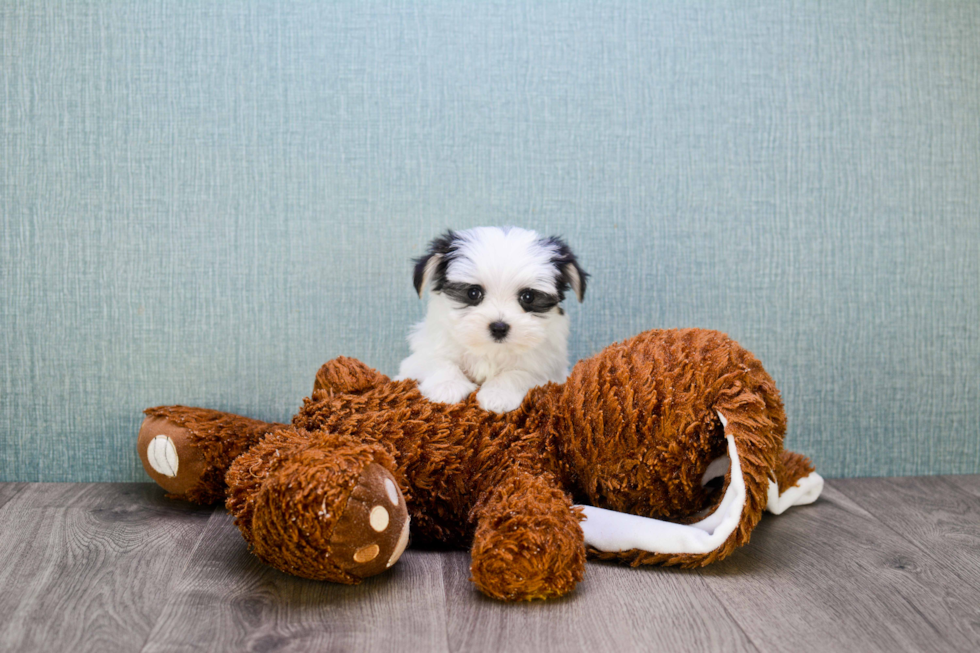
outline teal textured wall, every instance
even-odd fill
[[[573,358],[651,327],[700,326],[725,330],[761,357],[783,391],[790,421],[789,446],[812,456],[826,476],[980,473],[980,2],[623,2],[151,2],[0,2],[0,480],[145,480],[133,448],[143,406],[180,402],[284,420],[296,410],[321,362],[344,353],[390,373],[407,352],[404,331],[424,310],[412,292],[409,259],[443,228],[512,223],[566,236],[593,277],[585,304],[571,306]]]

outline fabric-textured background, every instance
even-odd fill
[[[141,408],[166,402],[200,405],[282,420],[295,412],[321,362],[344,353],[392,374],[407,351],[405,329],[424,312],[412,289],[410,259],[444,228],[511,223],[565,236],[593,277],[584,305],[570,304],[573,359],[649,327],[700,326],[725,330],[759,356],[781,387],[791,424],[787,445],[811,456],[826,476],[980,473],[980,2],[726,1],[655,3],[615,0],[535,2],[26,2],[0,1],[0,480],[145,480],[134,449]]]

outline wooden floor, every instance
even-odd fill
[[[723,562],[698,571],[624,567],[592,561],[576,593],[557,601],[505,605],[482,597],[468,582],[468,554],[410,550],[390,572],[353,587],[303,580],[268,569],[251,556],[225,511],[169,501],[151,484],[0,484],[0,651],[535,651],[616,651],[980,651],[980,476],[831,480],[818,503],[762,519],[750,544]]]

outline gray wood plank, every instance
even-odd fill
[[[980,648],[980,592],[967,572],[979,557],[980,476],[831,481],[819,503],[762,520],[750,543],[724,562],[694,572],[589,562],[585,579],[573,594],[561,600],[512,605],[484,598],[469,582],[468,553],[409,551],[393,570],[353,588],[304,580],[269,569],[250,554],[227,513],[167,500],[154,485],[0,484],[0,650],[210,650],[388,650],[533,651],[734,650],[974,651]]]
[[[537,653],[578,651],[626,653],[632,651],[757,651],[695,572],[649,567],[632,568],[615,564],[589,561],[585,577],[573,593],[560,599],[507,605],[483,596],[469,580],[470,557],[467,552],[445,553],[444,569],[447,599],[450,650],[463,652],[532,651]]]
[[[15,495],[0,513],[0,641],[0,651],[138,651],[155,623],[161,598],[166,595],[173,579],[181,574],[188,555],[201,536],[212,509],[195,508],[185,503],[166,500],[158,487],[150,484],[31,484]]]
[[[187,572],[171,593],[169,600],[159,606],[161,615],[144,648],[144,653],[170,651],[377,651],[447,651],[441,553],[407,551],[395,567],[354,587],[314,581],[279,573],[250,554],[230,515],[218,510],[209,522],[204,541],[189,562]]]
[[[28,483],[3,482],[5,483],[0,483],[0,509],[22,490],[27,487]]]
[[[951,571],[975,589],[980,589],[980,502],[975,495],[961,489],[946,477],[929,477],[854,479],[835,481],[833,486],[897,533],[917,546],[928,555],[947,566]]]
[[[817,504],[792,509],[781,517],[766,516],[754,532],[751,542],[725,561],[698,571],[753,642],[766,651],[976,651],[980,640],[980,604],[976,593],[946,568],[903,539],[830,484]]]
[[[974,475],[966,475],[948,476],[942,477],[963,491],[968,493],[976,497],[980,497],[980,474]]]

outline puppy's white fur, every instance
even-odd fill
[[[479,387],[477,398],[482,408],[502,413],[518,408],[528,390],[549,381],[562,382],[568,374],[567,342],[570,322],[559,304],[565,290],[571,288],[582,301],[587,274],[581,270],[567,246],[559,238],[543,238],[531,230],[482,227],[449,234],[433,241],[428,255],[417,260],[416,287],[420,295],[427,286],[430,291],[426,318],[412,329],[409,339],[412,354],[402,361],[397,379],[416,379],[423,395],[436,402],[454,403],[462,400]],[[490,326],[496,323],[508,326],[504,339],[494,336]],[[478,288],[482,299],[474,305],[469,294]]]

